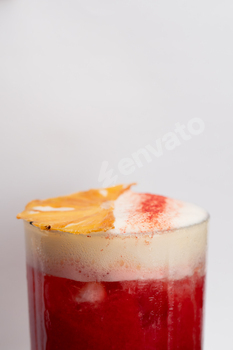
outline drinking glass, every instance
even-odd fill
[[[25,221],[27,273],[31,342],[31,350],[112,350],[173,350],[177,349],[188,350],[202,350],[203,326],[203,312],[208,218],[191,226],[151,233],[135,234],[112,234],[104,232],[87,234],[88,235],[42,230]]]

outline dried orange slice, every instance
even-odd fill
[[[120,185],[103,189],[93,189],[88,191],[75,193],[70,195],[42,200],[35,200],[28,203],[24,211],[17,215],[17,219],[23,219],[29,222],[33,225],[43,230],[55,230],[64,232],[68,232],[76,234],[87,234],[93,232],[107,231],[108,230],[114,228],[114,217],[113,213],[114,205],[114,201],[124,192],[130,188],[133,184],[131,184],[126,186]]]

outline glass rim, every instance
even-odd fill
[[[106,237],[104,238],[113,237],[119,237],[123,238],[130,237],[134,237],[136,238],[146,236],[158,236],[164,234],[170,234],[175,231],[188,229],[206,223],[208,223],[210,219],[210,215],[207,211],[206,213],[206,217],[202,220],[198,222],[189,225],[177,226],[172,228],[143,232],[138,232],[118,233],[106,231],[99,231],[87,233],[74,233],[66,231],[57,230],[53,230],[47,229],[49,230],[42,229],[39,227],[33,225],[33,223],[23,219],[24,225],[31,226],[39,232],[46,234],[44,235],[55,234],[59,234],[63,235],[67,234],[76,236],[89,237],[87,238],[94,237]]]

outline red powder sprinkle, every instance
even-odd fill
[[[141,202],[141,206],[139,209],[141,213],[148,213],[148,219],[151,220],[155,219],[157,215],[163,212],[165,208],[166,202],[166,197],[157,195],[149,194],[144,194],[143,197],[143,201]]]
[[[147,232],[169,230],[171,226],[171,220],[170,215],[167,215],[167,211],[171,209],[171,200],[166,197],[158,195],[146,193],[132,193],[130,200],[133,203],[128,213],[128,217],[126,221],[125,226],[120,229],[123,234],[130,228],[131,232],[139,232],[143,233]]]
[[[163,229],[162,224],[158,219],[160,214],[161,214],[165,211],[166,205],[166,200],[167,198],[163,196],[150,194],[146,193],[147,194],[143,194],[141,203],[137,211],[140,214],[147,214],[144,217],[143,221],[144,223],[149,224],[150,228],[154,228],[155,226],[158,228]]]

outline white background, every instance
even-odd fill
[[[116,1],[72,0],[0,0],[0,106],[1,128],[1,203],[0,274],[0,349],[5,350],[29,350],[29,340],[24,248],[23,223],[15,219],[16,214],[23,210],[25,204],[32,199],[40,199],[102,186],[98,179],[102,162],[106,161],[118,176],[117,183],[138,182],[135,190],[162,194],[196,203],[208,209],[211,215],[209,242],[206,317],[205,322],[205,350],[233,349],[233,269],[232,160],[233,140],[232,103],[233,83],[233,1],[199,0],[194,1],[178,0],[120,0]],[[121,174],[117,168],[119,161],[149,144],[155,146],[156,141],[168,132],[174,132],[176,123],[187,124],[191,118],[201,118],[206,126],[204,132],[185,141],[172,151],[165,150],[162,156],[148,163],[142,157],[143,165],[127,176]]]

